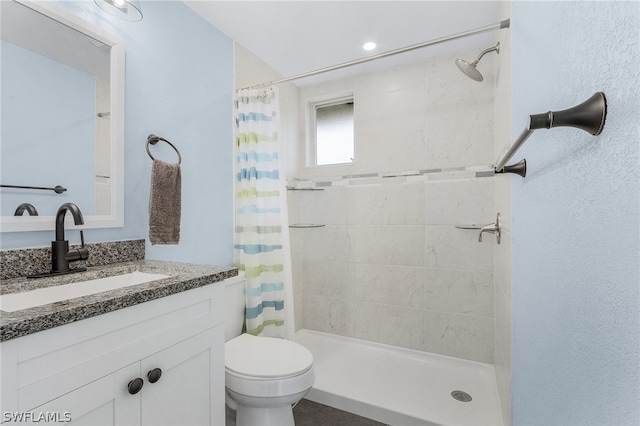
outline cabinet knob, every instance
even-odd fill
[[[159,368],[154,368],[147,373],[147,377],[150,383],[154,383],[158,381],[160,378],[162,374],[162,370]]]
[[[142,389],[143,385],[143,379],[139,378],[135,378],[128,383],[128,392],[133,395],[137,393]]]

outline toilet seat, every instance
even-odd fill
[[[279,338],[259,337],[247,334],[243,334],[225,343],[225,383],[228,390],[243,395],[255,397],[274,398],[306,392],[311,388],[314,382],[314,373],[312,368],[313,358],[310,352],[302,346],[294,342]]]
[[[283,379],[300,375],[309,370],[313,362],[313,357],[310,351],[301,345],[285,339],[266,337],[259,337],[248,334],[243,334],[225,343],[225,370],[236,376],[244,376],[248,379]]]

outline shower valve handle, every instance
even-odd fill
[[[494,233],[496,236],[497,243],[500,244],[501,234],[500,212],[496,217],[496,222],[487,225],[481,228],[479,234],[478,241],[482,243],[482,234],[485,232]]]

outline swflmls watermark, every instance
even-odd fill
[[[70,412],[34,412],[28,411],[26,412],[3,412],[3,422],[28,423],[38,423],[40,422],[45,423],[49,422],[56,423],[67,423],[72,420]]]

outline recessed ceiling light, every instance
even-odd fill
[[[376,43],[372,42],[368,42],[363,45],[363,49],[367,51],[370,51],[376,48]]]

